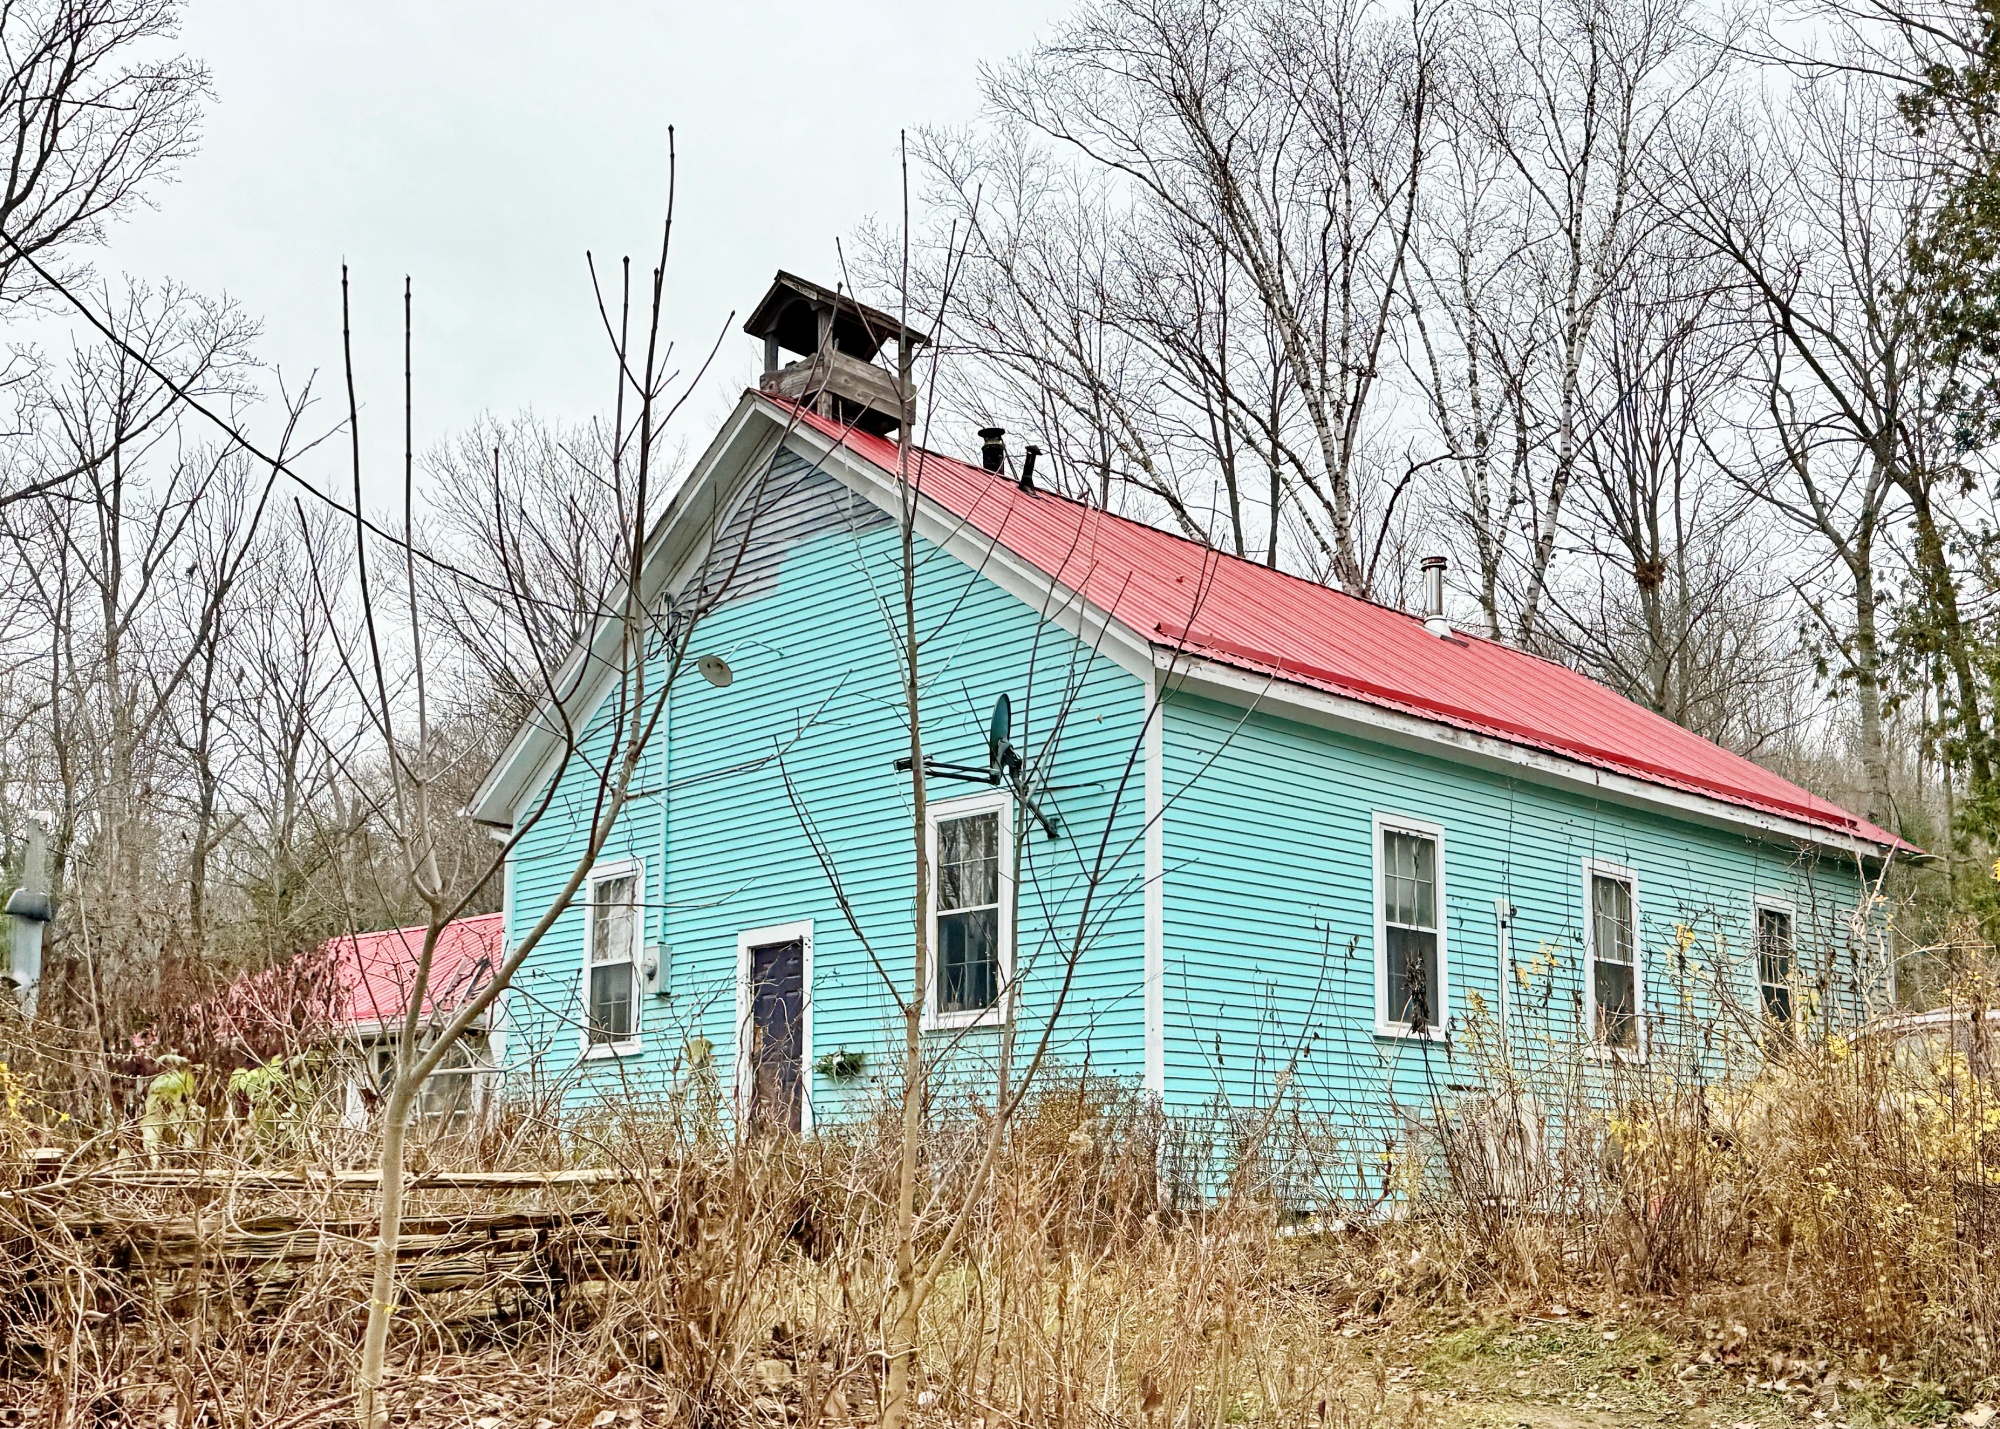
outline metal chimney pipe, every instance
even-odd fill
[[[1029,444],[1024,449],[1024,460],[1018,481],[1018,486],[1021,491],[1030,495],[1036,494],[1034,479],[1034,470],[1042,449],[1037,445]]]
[[[981,440],[981,466],[989,473],[1000,473],[1004,469],[1006,457],[1005,429],[996,426],[979,429],[978,434]]]
[[[1424,620],[1426,628],[1435,635],[1444,636],[1452,632],[1444,611],[1444,579],[1448,561],[1444,555],[1432,555],[1424,558],[1421,563],[1424,583]]]

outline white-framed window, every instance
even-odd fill
[[[1443,829],[1434,823],[1378,813],[1373,822],[1377,1032],[1385,1035],[1442,1037],[1449,1018],[1449,967],[1445,933],[1445,849]]]
[[[1585,859],[1583,869],[1584,916],[1587,951],[1585,980],[1592,1041],[1614,1055],[1636,1058],[1645,1056],[1645,1002],[1636,873],[1629,867],[1596,859]]]
[[[1793,1023],[1794,1009],[1792,988],[1795,965],[1795,907],[1783,901],[1759,898],[1753,905],[1754,934],[1760,1007],[1766,1022],[1776,1030],[1789,1031]]]
[[[411,1123],[452,1131],[466,1129],[486,1110],[492,1093],[496,1067],[489,1032],[475,1029],[460,1036],[426,1080],[410,1110]],[[388,1096],[393,1084],[400,1027],[378,1029],[352,1047],[344,1119],[349,1126],[363,1127]],[[424,1029],[424,1049],[435,1028]]]
[[[1011,974],[1011,904],[1012,811],[1010,795],[999,791],[931,803],[927,816],[932,885],[930,926],[931,964],[926,1014],[929,1026],[943,1028],[999,1023],[1004,1016],[1007,981]]]
[[[639,952],[643,923],[644,889],[643,865],[635,861],[607,865],[593,870],[588,882],[583,983],[586,1055],[611,1055],[637,1048],[639,1037]]]

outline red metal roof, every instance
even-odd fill
[[[398,1024],[405,1016],[426,931],[420,926],[343,936],[328,943],[341,992],[343,1020],[351,1025]],[[490,982],[501,961],[503,942],[502,914],[495,913],[459,919],[442,927],[435,948],[422,1011],[423,1019],[446,1014]]]
[[[1908,848],[1897,837],[1561,665],[1468,633],[1434,636],[1417,617],[1220,552],[1162,530],[1047,492],[1024,494],[1014,481],[921,449],[913,455],[913,478],[924,495],[1158,646],[1538,750],[1669,788],[1707,796],[1888,846]],[[897,445],[780,403],[815,429],[886,472],[898,471]]]

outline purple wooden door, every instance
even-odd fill
[[[802,942],[793,940],[751,948],[750,957],[752,1064],[749,1114],[753,1123],[767,1129],[802,1129],[805,991]]]

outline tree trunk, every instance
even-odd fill
[[[917,566],[913,535],[917,494],[911,486],[906,444],[901,450],[902,518],[901,542],[904,698],[909,728],[915,870],[913,921],[914,973],[912,996],[903,1008],[904,1032],[903,1100],[898,1178],[894,1279],[885,1344],[885,1372],[880,1407],[882,1429],[903,1429],[911,1417],[910,1391],[920,1309],[915,1260],[916,1190],[924,1076],[921,1034],[923,1012],[927,1001],[930,888],[927,793],[921,724],[920,641],[915,610]]]
[[[405,1134],[414,1091],[401,1067],[386,1105],[380,1158],[379,1227],[374,1247],[370,1294],[360,1369],[357,1378],[357,1421],[360,1429],[381,1429],[388,1421],[388,1408],[382,1394],[388,1332],[395,1307],[393,1301],[403,1182]],[[398,1063],[407,1061],[409,1050],[398,1046]]]
[[[1932,638],[1950,673],[1958,707],[1955,719],[1963,749],[1963,761],[1968,777],[1968,803],[1981,810],[1991,792],[1992,774],[1977,677],[1957,595],[1957,583],[1949,562],[1949,553],[1932,509],[1928,485],[1920,474],[1903,472],[1896,478],[1911,501],[1916,532],[1915,553],[1919,578],[1932,626]]]
[[[1877,630],[1877,598],[1872,571],[1872,540],[1859,541],[1852,569],[1855,580],[1855,629],[1853,663],[1859,712],[1860,755],[1864,774],[1864,816],[1879,827],[1890,827],[1891,807],[1887,751],[1883,726],[1880,654]]]

